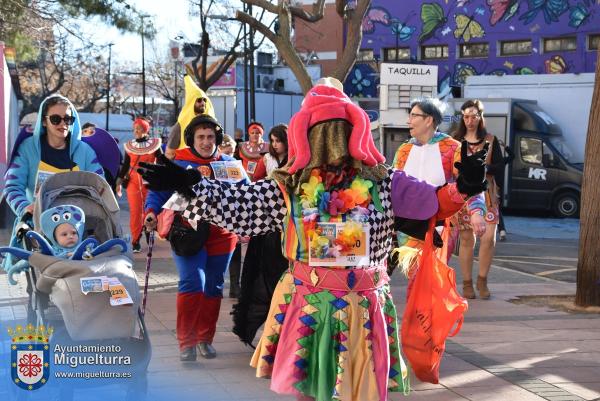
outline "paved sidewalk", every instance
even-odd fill
[[[413,378],[410,399],[438,401],[472,400],[477,401],[527,401],[531,400],[568,401],[600,399],[600,317],[596,314],[571,314],[546,308],[515,304],[508,301],[522,295],[574,294],[576,285],[493,266],[490,277],[491,300],[472,300],[461,332],[447,342],[446,353],[442,362],[439,385],[420,383]],[[146,320],[152,343],[152,358],[148,372],[148,400],[174,399],[206,401],[244,400],[249,401],[294,400],[269,391],[269,380],[255,379],[253,370],[248,365],[253,350],[243,345],[231,332],[232,323],[229,314],[233,300],[224,298],[215,343],[219,356],[215,359],[183,364],[178,360],[178,349],[175,333],[175,300],[177,273],[170,257],[168,242],[157,241],[153,260]],[[0,316],[2,326],[25,318],[25,295],[23,287],[9,287],[4,276],[0,275]],[[392,280],[393,293],[400,312],[404,306],[406,282],[396,273]],[[145,259],[144,253],[135,255],[135,268],[141,285],[144,279]],[[0,385],[0,399],[15,400],[13,384]],[[0,376],[10,377],[9,363],[1,356]],[[111,390],[99,388],[92,393],[100,399],[115,395]],[[92,399],[88,390],[75,392],[73,399]],[[401,400],[406,398],[399,394],[390,394],[390,400]],[[3,340],[2,354],[6,355],[8,344]],[[1,338],[6,341],[5,328],[1,327]],[[126,213],[123,213],[123,227],[127,226]]]

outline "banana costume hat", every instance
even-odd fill
[[[191,120],[195,117],[194,106],[196,99],[201,98],[206,98],[205,114],[215,118],[216,118],[212,103],[203,90],[199,88],[189,74],[184,77],[185,95],[185,103],[178,117],[177,121],[181,129],[181,135],[179,149],[187,147],[184,136],[185,129]]]

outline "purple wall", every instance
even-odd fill
[[[363,23],[363,36],[362,49],[372,49],[376,60],[369,63],[357,63],[345,83],[345,90],[352,96],[377,97],[377,62],[383,62],[385,48],[395,48],[397,39],[399,47],[410,47],[411,60],[400,60],[401,63],[422,63],[439,65],[439,92],[449,91],[449,86],[460,86],[468,75],[495,74],[529,74],[594,72],[598,51],[588,51],[588,35],[600,33],[600,0],[440,0],[427,2],[408,0],[374,0]],[[543,39],[573,35],[577,36],[577,49],[572,51],[543,52]],[[532,51],[529,55],[500,56],[500,41],[523,40],[532,39]],[[489,43],[489,56],[485,58],[460,58],[459,47],[462,43]],[[448,45],[448,59],[422,60],[420,47],[424,45]]]

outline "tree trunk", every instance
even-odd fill
[[[600,145],[600,51],[596,64],[595,83],[589,120],[585,152],[585,158],[581,202],[579,254],[577,272],[577,287],[575,303],[580,306],[600,306],[600,206],[598,200],[600,200]]]

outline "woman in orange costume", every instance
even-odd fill
[[[243,166],[252,181],[256,181],[256,180],[265,177],[255,177],[254,175],[259,162],[262,159],[263,155],[269,152],[269,143],[263,140],[264,129],[261,123],[257,122],[252,122],[248,127],[248,136],[249,140],[239,145],[239,159],[241,159]]]
[[[148,122],[140,117],[134,120],[133,127],[134,139],[127,141],[124,146],[125,150],[125,157],[118,176],[117,185],[117,193],[120,198],[122,192],[121,187],[125,187],[130,210],[130,227],[133,252],[141,252],[140,240],[143,226],[143,208],[147,193],[147,189],[143,184],[141,176],[137,171],[137,168],[141,162],[145,162],[154,163],[160,151],[161,141],[159,138],[150,138],[149,133],[150,126]]]

